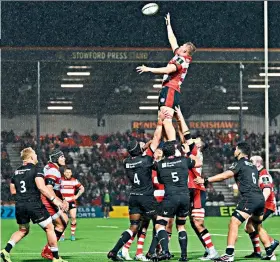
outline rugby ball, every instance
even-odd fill
[[[153,15],[157,13],[159,9],[159,8],[158,4],[154,3],[148,3],[150,4],[146,4],[142,9],[142,13],[145,15]]]

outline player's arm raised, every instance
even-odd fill
[[[183,115],[181,111],[180,106],[176,107],[175,106],[176,117],[179,127],[181,140],[183,139],[182,143],[186,143],[185,142],[189,145],[190,149],[190,153],[191,153],[193,149],[195,144],[194,141],[191,136],[189,128],[186,123]],[[184,139],[182,137],[183,135]]]
[[[177,40],[173,31],[171,24],[170,17],[170,13],[168,13],[165,18],[167,28],[168,38],[170,44],[173,51],[173,52],[179,47],[177,41]]]
[[[191,154],[190,156],[189,154],[190,152],[190,148],[187,142],[186,141],[183,145],[182,143],[182,148],[183,152],[187,155],[189,155],[189,158],[190,158],[195,161],[195,164],[196,165],[192,166],[197,168],[202,166],[202,160],[197,156]]]
[[[157,148],[160,142],[162,134],[163,122],[163,121],[167,116],[168,115],[163,115],[159,110],[158,117],[158,121],[156,129],[154,133],[154,135],[152,141],[150,145],[151,150],[154,152]]]
[[[141,74],[145,72],[150,72],[156,74],[170,74],[177,71],[177,68],[175,64],[169,64],[165,67],[155,68],[144,66],[146,65],[138,66],[136,69],[139,74]]]
[[[162,135],[163,127],[163,123],[164,119],[172,119],[172,116],[167,112],[169,111],[159,111],[158,114],[158,121],[156,129],[154,133],[154,134],[153,138],[150,144],[150,147],[153,151],[154,152],[157,148],[160,143]]]

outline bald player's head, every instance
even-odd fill
[[[256,156],[252,156],[250,159],[255,166],[259,169],[262,168],[263,164],[263,160],[261,156],[257,155]]]

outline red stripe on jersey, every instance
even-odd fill
[[[192,61],[192,57],[188,56],[179,56],[177,50],[175,52],[175,56],[170,60],[168,64],[175,64],[177,68],[177,71],[170,74],[165,74],[163,78],[163,82],[162,85],[165,86],[169,87],[176,90],[176,91],[180,92],[181,85],[184,80],[187,73],[187,68],[188,70],[189,65]]]
[[[152,177],[153,187],[154,185],[155,189],[160,190],[164,190],[164,185],[159,183],[158,180],[157,176],[157,172],[154,170],[152,170]]]
[[[193,188],[198,189],[204,191],[206,190],[204,184],[196,184],[194,181],[195,178],[199,176],[199,177],[201,176],[196,170],[196,168],[191,168],[193,169],[189,169],[188,188]]]
[[[54,168],[58,170],[59,172],[59,167],[55,164],[51,162],[48,162],[47,166],[50,168]]]
[[[56,183],[57,177],[56,176],[48,174],[48,175],[45,176],[45,179],[50,178],[54,180]]]
[[[166,101],[165,105],[168,107],[172,108],[174,103],[174,101],[175,89],[171,88],[168,88]]]
[[[195,144],[191,152],[192,155],[196,156],[198,152],[198,149],[196,145]]]
[[[67,201],[71,199],[75,196],[75,193],[76,189],[80,187],[81,185],[76,178],[67,179],[63,177],[62,176],[61,183],[61,187],[60,191],[63,197],[66,198]]]
[[[154,155],[154,153],[150,147],[150,146],[146,149],[145,153],[147,153],[145,154],[151,157],[155,156]]]
[[[265,208],[275,211],[276,209],[276,199],[274,191],[274,187],[273,180],[271,176],[268,171],[264,168],[262,168],[259,172],[260,185],[259,185],[262,190],[265,188],[270,188],[271,190],[271,192],[265,203]]]

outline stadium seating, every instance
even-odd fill
[[[109,188],[113,196],[114,204],[123,204],[127,203],[129,190],[130,186],[125,174],[122,164],[122,160],[127,154],[125,147],[131,137],[140,137],[137,132],[121,134],[101,135],[81,135],[75,132],[71,135],[62,139],[59,135],[51,135],[41,136],[42,160],[44,165],[48,160],[48,154],[54,147],[60,147],[64,152],[67,160],[67,164],[71,166],[74,174],[85,186],[86,192],[80,200],[84,204],[100,202],[99,200],[105,188]],[[215,132],[204,131],[198,132],[194,136],[202,136],[206,145],[205,156],[204,174],[206,175],[225,170],[233,160],[232,153],[232,146],[236,145],[237,139],[235,133]],[[20,149],[27,146],[35,147],[35,138],[32,130],[26,132],[21,136],[15,135],[12,131],[8,132],[2,131],[2,164],[1,168],[2,200],[9,201],[9,190],[5,188],[5,184],[9,183],[13,170],[17,166],[13,166],[5,163],[18,163],[19,159],[9,159],[9,154],[6,149],[7,143],[9,148],[19,151],[10,153],[12,157],[18,155]],[[254,152],[257,152],[258,146],[262,143],[263,136],[252,134],[246,134],[246,138],[250,143]],[[280,162],[279,150],[280,140],[280,134],[275,134],[270,137],[271,141],[274,141],[276,150],[273,165],[277,168]],[[279,205],[280,203],[280,173],[273,173],[275,186],[275,191]],[[227,201],[207,201],[205,205],[212,206],[231,205],[235,203]],[[224,190],[220,183],[215,186],[217,192],[223,191],[226,200],[228,198],[228,192]],[[231,189],[230,194],[233,194],[232,189],[232,183],[230,179],[226,187]],[[152,137],[146,134],[140,136],[147,141]],[[212,193],[216,190],[210,184]],[[216,161],[219,165],[213,165]]]

